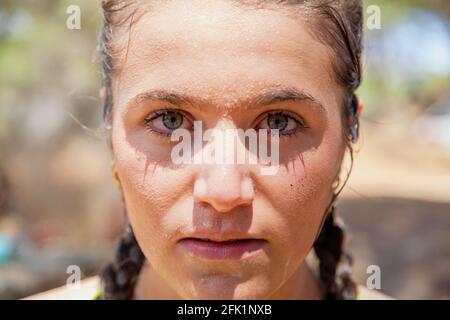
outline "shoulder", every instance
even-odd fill
[[[22,300],[92,300],[95,295],[96,294],[100,284],[100,280],[98,276],[95,276],[81,281],[79,285],[68,286],[64,286],[47,291],[34,295],[25,298]]]
[[[358,294],[361,300],[393,300],[395,299],[391,297],[384,294],[377,290],[373,289],[369,289],[363,286],[358,286]]]

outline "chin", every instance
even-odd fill
[[[194,280],[194,295],[188,299],[201,300],[262,300],[267,299],[268,293],[268,285],[264,285],[261,279],[253,278],[244,280],[232,275],[210,275]]]

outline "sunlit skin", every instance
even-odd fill
[[[345,149],[342,132],[341,103],[344,92],[333,75],[331,48],[315,39],[301,15],[288,15],[280,9],[246,10],[227,1],[183,1],[153,2],[149,13],[140,14],[129,35],[127,30],[115,40],[118,47],[125,48],[115,60],[118,69],[113,76],[114,106],[111,131],[115,165],[123,188],[129,220],[147,261],[141,273],[135,293],[136,299],[315,299],[321,297],[318,282],[305,263],[332,195]],[[289,132],[280,136],[280,168],[274,176],[261,176],[259,164],[173,165],[169,154],[175,143],[168,136],[154,131],[165,128],[160,118],[149,125],[148,119],[160,109],[180,110],[185,117],[182,124],[189,127],[190,121],[202,121],[204,130],[210,128],[267,128],[267,112],[282,112],[289,124]],[[180,245],[179,240],[207,231],[220,237],[232,231],[265,241],[263,248],[244,255],[238,259],[209,259],[192,254]],[[271,102],[269,97],[285,97]],[[302,120],[302,126],[292,119]],[[298,94],[289,96],[286,92]]]

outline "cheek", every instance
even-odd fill
[[[125,135],[118,124],[113,130],[113,137],[114,161],[119,174],[125,199],[128,217],[141,247],[148,258],[157,260],[171,242],[171,237],[175,236],[179,225],[188,224],[190,221],[179,221],[184,217],[189,217],[188,212],[190,212],[185,201],[187,192],[191,187],[193,175],[189,168],[178,170],[171,169],[167,162],[160,162],[149,156],[150,152],[143,147],[140,135]],[[182,202],[185,215],[181,210],[177,210],[181,213],[174,217],[168,213],[174,212],[174,206]],[[170,219],[171,223],[167,223]]]
[[[287,163],[281,164],[277,175],[271,177],[263,176],[256,177],[261,207],[271,207],[273,211],[271,226],[273,233],[280,236],[279,240],[284,245],[291,243],[296,243],[296,255],[301,251],[307,251],[311,246],[323,216],[332,198],[332,186],[338,172],[343,150],[339,139],[327,139],[326,134],[321,144],[315,149],[306,150]],[[289,244],[286,248],[293,248]]]

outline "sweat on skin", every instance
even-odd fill
[[[115,72],[113,79],[114,112],[112,122],[112,139],[115,163],[123,188],[129,218],[138,242],[148,261],[137,286],[138,298],[230,299],[320,298],[320,290],[304,260],[310,251],[325,210],[332,196],[332,185],[338,174],[344,152],[340,106],[343,91],[332,76],[330,49],[312,37],[303,20],[289,16],[280,10],[245,10],[225,1],[153,2],[151,11],[139,15],[129,34],[128,55],[123,52],[115,58],[121,72]],[[281,110],[302,118],[309,127],[293,135],[280,137],[280,168],[274,176],[260,175],[260,165],[217,164],[196,166],[175,166],[169,157],[174,144],[169,138],[149,132],[144,123],[149,114],[163,108],[181,110],[193,119],[202,121],[206,128],[251,128],[268,112]],[[220,260],[204,259],[184,250],[179,244],[181,239],[203,232],[221,234],[236,232],[267,241],[264,248],[238,259]],[[278,91],[286,88],[293,88],[315,99],[289,99],[266,105],[253,103],[262,92]],[[136,102],[135,97],[152,90],[162,90],[190,98],[191,103],[173,103],[153,99]],[[125,43],[118,40],[117,47],[123,49]]]

